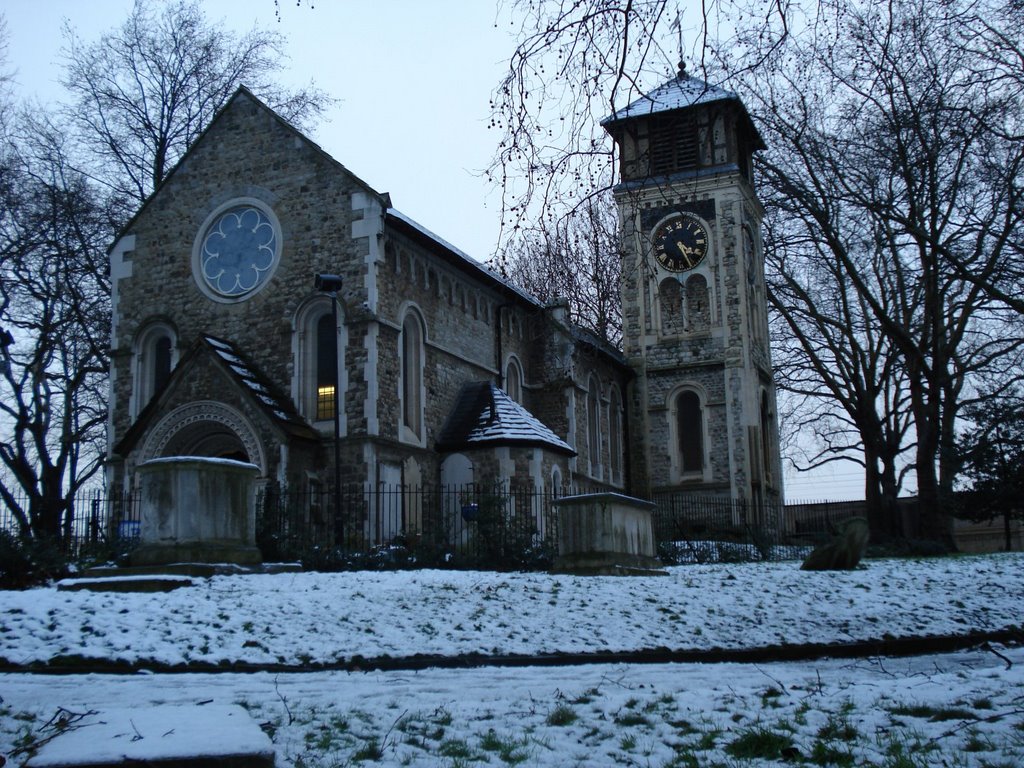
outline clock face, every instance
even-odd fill
[[[677,272],[685,271],[696,267],[704,258],[708,252],[709,238],[706,229],[697,219],[689,216],[676,215],[658,226],[652,235],[653,253],[659,264],[666,269]]]
[[[264,284],[269,278],[276,264],[278,251],[275,228],[265,213],[256,207],[243,205],[230,208],[218,216],[208,227],[202,241],[199,263],[201,279],[218,296],[232,299],[242,298]]]

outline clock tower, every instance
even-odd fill
[[[620,179],[615,191],[622,236],[623,351],[636,374],[629,402],[632,475],[637,492],[710,496],[748,502],[756,515],[765,502],[782,501],[781,464],[768,334],[761,229],[763,210],[753,186],[752,155],[765,145],[738,95],[688,76],[682,65],[678,76],[602,121],[616,142],[620,160]]]

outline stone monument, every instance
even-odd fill
[[[558,516],[558,553],[554,563],[554,572],[601,575],[661,574],[660,563],[656,557],[652,520],[653,503],[615,493],[595,493],[562,498],[554,501]]]
[[[163,565],[173,563],[230,563],[247,565],[260,563],[261,555],[255,541],[255,482],[260,470],[255,465],[228,459],[196,457],[174,457],[150,460],[138,468],[140,484],[140,545],[131,555],[132,566]]]

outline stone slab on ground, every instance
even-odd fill
[[[233,563],[211,563],[180,562],[160,565],[140,566],[97,566],[86,569],[82,574],[87,577],[135,576],[148,575],[175,575],[199,577],[207,577],[223,575],[275,574],[284,573],[301,572],[302,568],[301,563],[290,562],[265,563],[246,566]]]
[[[152,768],[274,768],[275,753],[270,739],[242,707],[235,705],[159,706],[135,709],[106,709],[90,713],[69,723],[64,731],[43,745],[24,768],[112,768],[116,766],[143,765]]]
[[[170,575],[160,576],[128,576],[89,578],[79,578],[65,579],[56,583],[58,591],[129,592],[142,592],[147,593],[168,592],[179,588],[194,586],[196,582],[191,577]]]

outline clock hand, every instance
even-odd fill
[[[692,263],[692,254],[694,249],[682,243],[677,241],[676,245],[682,255],[684,259],[688,265]]]

